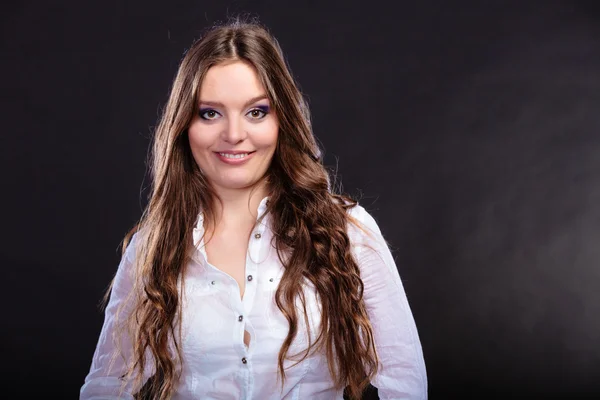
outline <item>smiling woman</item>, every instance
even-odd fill
[[[198,113],[193,119],[188,130],[191,150],[196,163],[212,184],[222,189],[234,190],[255,185],[265,176],[276,147],[278,135],[278,121],[275,113],[271,113],[268,97],[255,69],[251,64],[241,61],[234,61],[213,66],[208,71],[201,85]]]
[[[189,49],[181,63],[152,145],[152,195],[141,219],[124,241],[124,253],[109,292],[105,318],[90,370],[81,389],[81,399],[342,399],[345,391],[351,399],[358,399],[370,382],[378,388],[381,399],[426,399],[427,381],[418,332],[393,258],[374,218],[351,197],[334,193],[311,128],[309,112],[276,41],[262,25],[237,21],[211,29]]]

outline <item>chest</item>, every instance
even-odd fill
[[[248,257],[245,277],[252,276],[252,280],[245,280],[246,294],[240,298],[236,292],[238,284],[218,268],[190,266],[186,271],[182,323],[183,349],[189,357],[197,361],[196,366],[203,373],[209,373],[216,363],[231,365],[237,365],[242,357],[251,358],[263,368],[267,366],[273,367],[273,377],[276,373],[279,352],[289,330],[289,323],[285,315],[278,307],[275,300],[275,294],[283,278],[284,270],[275,251],[263,248],[253,256]],[[309,326],[306,325],[303,306],[298,298],[296,302],[297,325],[298,333],[290,347],[289,357],[299,353],[307,348],[310,334],[312,344],[316,339],[321,321],[321,309],[313,286],[307,282],[303,287]],[[305,363],[293,370],[303,376],[309,363]],[[288,367],[293,366],[298,360],[287,360],[284,364]]]
[[[240,292],[240,297],[243,297],[245,291],[246,277],[246,268],[248,248],[248,234],[245,230],[244,232],[226,232],[214,235],[206,244],[205,248],[208,262],[218,269],[231,276],[238,284]]]
[[[261,399],[290,398],[280,394],[282,380],[277,381],[278,356],[289,329],[289,323],[275,302],[275,293],[281,281],[284,271],[275,252],[265,250],[248,259],[247,273],[254,278],[246,283],[246,293],[242,300],[237,295],[234,281],[217,268],[193,266],[187,270],[182,320],[182,349],[188,362],[186,370],[194,379],[204,380],[194,386],[192,398],[212,397],[207,394],[203,396],[201,390],[215,387],[215,378],[225,387],[239,384],[245,386],[251,373],[256,397]],[[296,305],[298,317],[298,334],[291,344],[288,359],[284,360],[286,379],[283,393],[289,393],[302,380],[310,380],[311,373],[319,383],[328,372],[326,361],[321,353],[314,353],[298,364],[300,357],[292,357],[302,353],[307,348],[309,340],[301,303]],[[320,326],[320,310],[312,287],[307,286],[305,292],[307,309],[310,325],[310,342],[314,343]],[[237,392],[230,398],[245,398]],[[251,244],[250,253],[254,250]]]

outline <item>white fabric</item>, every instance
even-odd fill
[[[324,354],[317,352],[286,372],[286,380],[282,390],[277,378],[277,355],[288,331],[287,321],[274,302],[274,294],[283,273],[283,268],[272,245],[272,233],[269,228],[269,215],[257,226],[250,239],[246,267],[247,282],[242,300],[238,285],[232,277],[208,263],[201,239],[203,232],[203,219],[201,213],[193,233],[195,243],[199,243],[194,258],[186,270],[183,301],[182,344],[184,359],[182,378],[172,399],[306,399],[317,400],[343,399],[343,392],[334,390]],[[364,297],[374,331],[376,347],[383,367],[372,383],[379,391],[380,399],[427,399],[426,371],[420,342],[414,320],[393,258],[373,217],[361,206],[356,206],[349,213],[373,233],[371,237],[351,224],[348,231],[364,284]],[[110,369],[109,363],[116,346],[111,339],[116,320],[115,311],[131,286],[131,271],[136,237],[135,235],[118,268],[112,294],[105,312],[105,319],[90,370],[80,391],[80,399],[133,399],[130,384],[121,398],[117,395],[124,364],[119,357]],[[313,338],[318,331],[320,315],[314,289],[307,283],[305,290]],[[307,340],[303,315],[298,313],[300,327],[289,354],[294,354],[306,348]],[[126,358],[131,354],[130,343],[125,337],[122,342]],[[267,198],[263,198],[258,209],[259,216],[265,212]],[[249,349],[244,344],[244,329],[251,334]],[[287,360],[286,366],[294,364]]]

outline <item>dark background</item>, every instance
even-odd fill
[[[361,203],[375,216],[391,244],[420,333],[428,372],[431,398],[600,398],[600,135],[600,7],[593,1],[520,1],[280,2],[272,1],[88,2],[72,1],[25,1],[2,5],[1,71],[2,131],[0,135],[3,216],[1,233],[2,301],[2,393],[19,393],[13,398],[75,398],[89,368],[103,318],[97,306],[118,264],[118,242],[141,214],[149,180],[144,180],[147,145],[180,59],[205,26],[244,10],[259,16],[279,40],[312,108],[315,132],[325,149],[325,163],[338,172],[345,191],[362,197]]]

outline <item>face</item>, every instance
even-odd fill
[[[216,65],[208,70],[201,85],[197,112],[188,130],[191,150],[197,164],[215,190],[224,189],[246,189],[260,181],[269,168],[276,146],[278,134],[278,120],[271,108],[266,92],[254,68],[245,62],[237,61]]]

